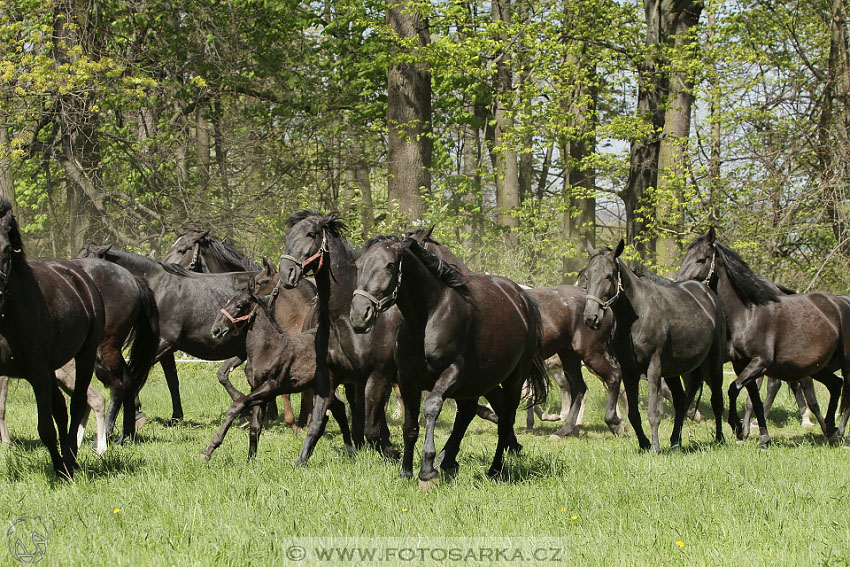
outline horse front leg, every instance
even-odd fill
[[[753,403],[748,394],[746,402],[743,419],[743,436],[745,439],[749,437],[753,413]],[[756,381],[759,391],[763,382],[763,377],[759,377]],[[768,383],[770,386],[770,379]]]
[[[201,461],[209,461],[213,453],[222,443],[228,431],[235,419],[239,417],[246,408],[250,407],[254,404],[262,403],[277,393],[276,388],[277,384],[272,381],[267,381],[252,391],[249,395],[241,397],[232,403],[228,409],[224,420],[218,431],[214,434],[210,443],[206,449],[202,452]],[[249,458],[251,456],[249,447]]]
[[[162,368],[171,397],[172,403],[172,418],[165,423],[168,428],[177,425],[184,417],[179,387],[179,380],[175,361],[173,351],[168,351],[160,357],[159,361]]]
[[[265,401],[254,406],[251,413],[250,431],[249,438],[248,461],[252,461],[255,457],[257,452],[258,444],[262,428],[265,407],[270,401]],[[271,399],[275,398],[273,395]]]
[[[477,400],[470,400],[456,400],[457,406],[457,412],[450,436],[443,449],[443,459],[441,463],[440,468],[446,478],[450,479],[456,476],[459,469],[459,465],[456,459],[463,438],[469,425],[476,414]]]
[[[61,478],[73,478],[73,467],[67,468],[63,460],[58,447],[57,431],[54,425],[53,403],[55,392],[55,379],[49,371],[44,368],[37,371],[31,371],[27,374],[27,378],[33,388],[36,399],[37,409],[37,426],[40,439],[47,448],[49,452],[55,473]],[[64,398],[62,404],[64,410]]]
[[[303,445],[295,464],[296,467],[306,465],[310,458],[314,450],[319,438],[323,435],[328,419],[327,412],[330,406],[331,401],[335,394],[335,388],[332,387],[326,395],[321,395],[316,392],[315,398],[313,412],[307,431]],[[354,443],[356,448],[357,447],[355,438]]]
[[[244,362],[244,358],[242,357],[236,356],[222,362],[217,371],[217,376],[218,380],[230,396],[233,401],[244,395],[240,391],[235,388],[229,378],[230,373]]]
[[[6,414],[6,406],[8,391],[9,380],[8,376],[0,376],[0,442],[5,445],[11,445],[11,438],[9,434],[5,418]]]
[[[670,390],[672,397],[674,409],[674,425],[670,439],[671,451],[675,451],[681,449],[681,433],[688,406],[690,400],[683,387],[680,379],[677,375],[673,377],[663,377]],[[701,376],[696,371],[687,375],[686,379],[689,385],[694,381],[701,380]]]
[[[441,373],[424,404],[425,426],[425,438],[419,475],[419,480],[427,483],[440,475],[434,466],[434,460],[436,456],[436,449],[434,437],[436,422],[442,408],[446,394],[454,388],[460,375],[461,369],[458,364],[452,364]]]
[[[610,363],[605,351],[596,351],[586,356],[585,363],[600,379],[606,387],[608,394],[605,417],[605,422],[614,435],[620,436],[625,432],[626,424],[619,414],[618,407],[618,402],[622,380],[622,373],[619,366]]]
[[[651,448],[653,452],[660,454],[659,427],[663,414],[663,402],[659,355],[655,353],[650,360],[646,374],[649,386],[648,418],[650,423],[652,440],[651,443]]]
[[[413,475],[413,457],[419,433],[419,418],[421,402],[422,390],[412,385],[400,385],[400,392],[404,407],[403,437],[404,445],[400,475],[404,479],[410,479]]]
[[[400,459],[401,453],[391,445],[389,438],[389,429],[386,422],[386,409],[392,390],[392,385],[386,375],[376,372],[370,376],[366,383],[364,394],[365,418],[364,433],[368,443],[384,457],[396,461]]]
[[[623,376],[623,384],[625,389],[628,406],[628,415],[629,421],[638,439],[640,449],[645,450],[649,449],[651,444],[642,427],[638,398],[639,390],[639,377],[627,376]]]

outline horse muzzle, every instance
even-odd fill
[[[230,329],[226,326],[220,326],[216,324],[212,328],[211,333],[213,338],[222,338],[228,333]]]
[[[586,305],[584,312],[584,321],[587,327],[595,331],[600,328],[602,319],[604,315],[604,311],[597,305]]]
[[[360,296],[354,296],[352,299],[349,319],[354,331],[359,334],[369,333],[377,320],[378,312],[374,305],[367,298]]]
[[[296,287],[303,276],[303,268],[290,260],[282,259],[280,265],[278,277],[280,282],[285,289],[292,289]]]

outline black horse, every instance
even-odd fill
[[[608,391],[608,401],[605,414],[605,422],[615,435],[623,434],[625,424],[616,411],[622,375],[618,366],[611,364],[612,357],[608,347],[613,325],[613,315],[607,314],[597,329],[590,329],[582,322],[586,293],[584,289],[570,285],[525,289],[527,293],[534,299],[540,309],[543,331],[543,356],[547,358],[557,354],[562,363],[571,400],[569,410],[562,426],[555,434],[560,437],[579,434],[577,421],[587,389],[581,370],[582,361],[602,381]],[[416,239],[420,244],[464,275],[468,275],[473,272],[445,246],[432,237],[432,228],[409,231],[406,236]]]
[[[177,264],[191,272],[204,273],[218,273],[242,271],[257,271],[262,268],[258,263],[243,254],[232,246],[215,237],[209,235],[209,231],[189,230],[181,234],[163,258],[163,262]]]
[[[341,233],[346,229],[337,212],[325,215],[311,210],[302,210],[289,217],[290,226],[281,263],[279,278],[284,287],[295,287],[310,270],[314,273],[318,292],[318,327],[316,337],[317,374],[314,389],[316,397],[313,415],[297,464],[306,463],[325,427],[327,411],[337,385],[347,383],[356,386],[352,416],[352,433],[356,447],[364,435],[370,444],[385,456],[396,459],[400,456],[390,443],[385,411],[387,401],[397,374],[397,367],[393,355],[393,347],[400,314],[397,309],[389,310],[369,337],[355,333],[349,320],[351,298],[357,282],[356,254]]]
[[[229,244],[209,234],[210,231],[189,230],[181,234],[163,258],[163,262],[177,264],[192,272],[203,273],[220,273],[244,271],[255,272],[262,270],[262,266]],[[296,421],[292,408],[290,394],[282,396],[284,407],[284,422],[294,430],[299,432],[306,424],[312,410],[312,391],[304,391],[302,395],[302,402],[299,416]],[[285,318],[279,319],[286,327],[288,333],[297,333],[301,331],[304,318],[309,311],[311,303],[303,302],[299,305],[292,304],[290,307],[298,312],[292,314],[291,319],[287,314],[277,313]],[[304,281],[297,291],[285,293],[283,299],[288,302],[300,301],[302,297],[310,301],[315,295],[315,288],[310,282]],[[219,381],[223,384],[229,383],[229,374],[245,361],[241,358],[235,357],[222,363],[218,372]],[[277,406],[273,403],[269,407],[268,417],[273,420],[277,415]]]
[[[122,436],[118,443],[134,435],[137,420],[142,418],[135,411],[135,396],[146,380],[150,369],[154,361],[159,340],[158,314],[153,294],[147,284],[116,264],[94,259],[77,259],[71,261],[83,268],[97,287],[103,300],[105,311],[104,335],[98,350],[95,373],[98,378],[112,393],[106,414],[105,433],[110,434],[113,429],[119,407],[125,408]],[[125,361],[121,351],[126,345],[130,346],[130,361]],[[5,412],[5,397],[0,394],[0,416]],[[63,388],[72,393],[75,388],[72,380],[70,384],[62,384]],[[0,378],[0,391],[5,387],[6,376]],[[93,391],[88,393],[89,398],[100,395]],[[72,363],[67,370],[73,373],[74,368]]]
[[[220,337],[234,330],[244,333],[248,358],[248,367],[245,371],[252,389],[249,395],[238,398],[232,403],[220,428],[202,454],[202,460],[208,461],[216,448],[220,445],[233,422],[247,407],[252,409],[248,456],[249,460],[255,456],[266,404],[277,395],[300,392],[311,387],[316,375],[315,329],[299,334],[291,335],[282,330],[277,324],[269,302],[273,297],[255,295],[252,291],[243,291],[234,295],[221,310],[211,330],[214,337]],[[354,449],[343,403],[334,396],[329,408],[340,427],[346,448],[352,454]]]
[[[140,255],[120,250],[110,245],[98,246],[89,244],[82,249],[79,256],[101,258],[122,266],[135,275],[144,278],[154,293],[160,317],[160,341],[156,359],[162,366],[172,399],[173,413],[169,425],[184,419],[174,354],[177,349],[204,360],[225,360],[238,356],[244,360],[245,354],[244,336],[236,335],[217,340],[211,336],[209,330],[220,308],[238,291],[246,289],[252,272],[233,272],[222,274],[201,274],[190,272],[174,264],[167,264],[146,258]],[[234,400],[243,395],[227,380],[222,384]]]
[[[20,232],[8,200],[0,198],[0,335],[5,340],[0,343],[0,373],[28,380],[34,390],[38,412],[38,433],[50,454],[54,471],[61,476],[72,477],[75,465],[77,449],[76,434],[86,408],[86,394],[94,368],[99,344],[103,336],[105,315],[103,301],[95,284],[81,267],[67,260],[51,259],[26,260]],[[75,359],[77,388],[71,398],[69,419],[63,395],[57,386],[54,370]],[[57,431],[53,424],[54,419],[58,427],[61,452],[57,444]]]
[[[722,415],[723,411],[722,386],[726,327],[725,320],[714,293],[704,286],[694,282],[675,283],[659,278],[639,277],[618,258],[625,247],[622,239],[614,251],[606,249],[597,253],[588,242],[587,247],[591,257],[585,272],[587,291],[584,313],[585,324],[592,329],[598,328],[609,309],[613,312],[616,324],[612,342],[612,350],[622,369],[629,409],[629,419],[638,437],[640,447],[660,452],[658,429],[662,414],[661,379],[665,379],[673,396],[675,412],[674,428],[671,437],[671,449],[681,445],[681,429],[687,408],[703,381],[708,382],[712,390],[711,403],[715,416],[717,441],[722,442]],[[651,444],[643,432],[638,404],[638,383],[641,375],[646,375],[649,383],[649,419],[652,430]],[[685,390],[678,376],[685,376]]]
[[[720,305],[728,322],[727,346],[725,350],[735,369],[738,378],[729,386],[729,423],[740,438],[744,430],[737,412],[736,401],[740,390],[746,387],[753,404],[760,431],[760,446],[766,446],[770,441],[756,379],[763,374],[788,381],[810,376],[823,383],[830,393],[824,431],[826,437],[836,442],[840,436],[835,425],[835,414],[842,388],[842,380],[832,373],[840,369],[844,378],[845,391],[850,377],[850,305],[841,298],[828,293],[788,294],[752,271],[745,261],[729,247],[717,241],[713,226],[707,234],[699,237],[689,246],[678,275],[678,280],[697,280],[716,290]]]
[[[399,365],[399,383],[406,408],[404,424],[404,451],[401,474],[403,478],[412,478],[413,452],[418,436],[422,390],[431,390],[424,404],[426,431],[419,479],[426,483],[439,475],[433,464],[436,456],[434,428],[446,396],[457,400],[457,413],[454,426],[445,447],[441,469],[451,477],[458,471],[457,456],[462,438],[475,413],[479,397],[501,386],[502,396],[500,407],[494,407],[498,416],[498,444],[488,475],[495,476],[501,473],[504,452],[515,440],[513,426],[524,383],[529,378],[534,403],[546,398],[548,378],[540,348],[542,330],[537,305],[517,284],[505,278],[485,275],[462,276],[456,269],[420,246],[416,240],[379,237],[367,242],[358,263],[360,274],[350,309],[350,319],[354,330],[366,334],[378,325],[387,309],[397,303],[403,317],[396,339],[396,359]]]

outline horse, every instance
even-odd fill
[[[130,252],[124,251],[110,245],[98,246],[89,243],[79,252],[79,257],[101,258],[123,267],[133,274],[144,279],[154,293],[160,320],[160,339],[156,359],[162,367],[172,399],[172,416],[166,425],[174,425],[183,419],[183,411],[179,390],[179,383],[173,351],[180,350],[196,357],[207,360],[226,360],[238,356],[244,360],[245,354],[244,336],[239,335],[231,336],[218,340],[211,336],[209,330],[221,306],[236,292],[245,289],[252,272],[233,272],[221,274],[201,274],[190,272],[177,265],[164,263]],[[224,380],[219,376],[223,386],[234,401],[242,395],[225,376]]]
[[[311,387],[316,375],[316,356],[315,351],[316,327],[301,334],[290,335],[279,327],[269,302],[275,300],[274,296],[255,296],[256,285],[250,285],[248,290],[236,293],[221,309],[211,329],[213,337],[219,337],[233,331],[244,333],[248,363],[246,372],[251,388],[251,393],[234,401],[229,408],[224,421],[201,456],[202,461],[209,461],[216,448],[220,446],[233,421],[247,408],[252,408],[248,456],[249,462],[256,454],[265,405],[277,395],[299,392]],[[346,449],[353,454],[354,448],[343,403],[334,396],[329,408],[340,427]]]
[[[37,402],[39,437],[49,451],[54,472],[62,478],[72,478],[76,464],[76,436],[85,408],[87,390],[94,370],[98,347],[104,334],[105,311],[103,301],[96,285],[80,266],[69,261],[57,259],[26,260],[20,232],[9,201],[0,197],[0,334],[5,340],[0,343],[0,374],[26,379],[32,386]],[[76,365],[76,388],[71,398],[69,418],[63,396],[56,383],[54,371],[73,358]],[[57,430],[53,424],[54,419],[59,430],[57,443]]]
[[[303,465],[308,461],[325,426],[328,406],[332,399],[337,385],[341,383],[353,384],[356,389],[352,415],[352,434],[356,448],[360,446],[364,435],[372,447],[387,458],[398,459],[399,453],[390,443],[385,409],[397,371],[393,350],[400,314],[398,309],[389,309],[369,337],[355,332],[349,320],[350,304],[357,280],[356,254],[342,234],[347,228],[338,213],[322,214],[313,210],[300,210],[288,218],[289,229],[280,263],[279,279],[285,288],[295,287],[309,271],[314,274],[318,292],[316,348],[317,375],[314,382],[315,402],[312,418],[296,465]]]
[[[118,409],[122,404],[125,410],[122,435],[119,443],[134,436],[138,417],[135,408],[135,396],[146,380],[155,355],[159,340],[158,314],[153,294],[147,284],[116,264],[94,259],[70,260],[81,267],[89,276],[97,287],[103,300],[105,311],[104,335],[98,350],[95,373],[98,378],[111,392],[109,407],[104,417],[104,434],[108,435],[112,433]],[[59,382],[66,392],[72,393],[75,387],[72,377],[74,373],[74,362],[69,362]],[[99,420],[99,407],[104,399],[94,390],[87,390],[87,404],[84,423],[90,410],[94,408]],[[129,364],[125,360],[121,352],[125,345],[131,345]],[[105,448],[105,440],[98,437],[96,443],[99,453]],[[5,400],[0,395],[0,403],[5,414]],[[82,430],[77,438],[81,441]]]
[[[542,330],[539,311],[533,299],[510,279],[487,275],[462,275],[453,267],[419,245],[418,241],[410,238],[376,237],[367,242],[357,263],[360,274],[350,304],[350,322],[356,332],[367,333],[375,329],[391,306],[397,305],[403,318],[398,330],[395,349],[399,370],[399,382],[406,409],[404,423],[404,450],[400,477],[412,478],[413,453],[418,436],[422,390],[430,390],[424,405],[425,439],[418,479],[425,484],[440,476],[433,464],[436,454],[433,429],[446,397],[454,398],[458,404],[455,423],[445,447],[441,469],[449,477],[456,476],[459,466],[456,459],[463,436],[474,415],[479,397],[499,387],[502,392],[502,404],[494,407],[498,416],[498,444],[488,475],[494,477],[502,473],[504,451],[515,441],[513,426],[524,383],[529,378],[534,404],[546,398],[548,379],[541,348]]]
[[[262,270],[262,266],[229,244],[209,234],[211,231],[188,230],[179,236],[163,258],[162,262],[178,264],[190,271],[201,273],[221,273],[242,271],[255,272]],[[306,425],[312,409],[312,393],[306,390],[302,395],[302,404],[298,419],[295,418],[289,393],[282,396],[284,407],[284,423],[297,432]],[[221,383],[228,381],[230,373],[245,361],[237,357],[223,362],[218,371],[218,376]],[[290,325],[281,319],[287,326],[287,332],[294,333],[300,332],[302,322],[310,308],[310,303],[304,303]],[[305,294],[311,291],[315,297],[315,288],[307,281],[302,290]],[[269,417],[273,419],[277,413],[276,404],[269,406]]]
[[[603,319],[598,329],[591,329],[582,323],[586,292],[578,286],[560,285],[540,288],[527,288],[526,292],[534,299],[540,310],[543,328],[543,356],[547,358],[557,355],[561,361],[566,379],[570,403],[561,428],[554,434],[558,437],[579,435],[579,419],[588,390],[582,374],[581,366],[582,362],[602,381],[609,393],[604,420],[613,434],[620,435],[624,432],[625,423],[618,414],[617,403],[620,394],[621,370],[611,363],[612,358],[608,344],[613,325],[613,318],[609,315]],[[473,274],[471,270],[446,247],[432,237],[433,226],[429,229],[420,229],[407,232],[407,237],[416,239],[420,244],[465,275]],[[562,396],[562,402],[566,402],[566,396]]]
[[[814,426],[810,419],[812,415],[820,415],[819,422],[823,419],[814,388],[813,381],[809,376],[796,381],[792,381],[787,383],[795,399],[801,420],[801,425],[805,428],[810,428]],[[781,380],[767,376],[767,392],[763,404],[765,419],[767,419],[775,398],[783,383]],[[743,420],[743,437],[748,438],[752,421],[753,403],[748,397]],[[757,379],[757,384],[761,390],[762,379]]]
[[[842,380],[832,373],[840,368],[844,379],[845,392],[850,374],[850,303],[829,293],[790,294],[756,274],[736,252],[716,239],[716,233],[713,227],[705,234],[695,239],[688,248],[677,277],[678,281],[695,280],[716,291],[720,306],[728,322],[726,357],[731,360],[737,376],[728,389],[730,407],[728,421],[739,439],[743,437],[743,426],[737,412],[736,401],[740,390],[746,387],[753,404],[760,431],[760,447],[766,447],[770,441],[756,379],[764,375],[790,381],[810,376],[824,384],[830,392],[827,414],[822,424],[825,436],[835,443],[840,437],[839,429],[835,427],[835,414],[842,388]]]
[[[257,262],[249,258],[232,246],[215,237],[209,235],[209,231],[189,230],[181,234],[163,258],[163,262],[177,264],[191,272],[204,273],[220,273],[242,271],[257,272],[262,268]]]
[[[723,442],[722,424],[723,404],[722,391],[723,363],[726,329],[724,315],[713,292],[697,282],[673,282],[659,278],[639,277],[619,258],[625,246],[622,239],[615,250],[607,248],[598,252],[587,242],[590,261],[585,270],[587,290],[584,312],[584,323],[592,329],[599,328],[608,311],[612,312],[616,323],[611,342],[612,351],[622,369],[629,409],[629,419],[637,435],[640,448],[660,452],[658,429],[662,414],[661,379],[665,379],[673,396],[675,416],[670,442],[673,451],[681,446],[681,430],[686,411],[698,387],[705,381],[711,388],[711,402],[716,424],[715,439]],[[638,404],[638,384],[640,375],[646,375],[649,383],[649,419],[652,431],[651,444],[643,432]],[[680,376],[685,378],[684,390]]]

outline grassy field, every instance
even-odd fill
[[[538,424],[534,434],[518,433],[525,454],[507,460],[505,479],[491,482],[485,475],[495,447],[495,426],[475,420],[461,448],[459,477],[425,492],[415,482],[398,480],[398,465],[384,461],[368,450],[348,459],[334,423],[306,469],[292,467],[303,438],[275,423],[264,431],[257,460],[246,463],[247,431],[235,427],[207,465],[198,458],[219,424],[229,399],[214,378],[215,366],[207,364],[180,365],[187,422],[169,430],[162,423],[170,414],[170,399],[160,371],[156,369],[141,396],[150,420],[132,446],[111,447],[101,459],[90,450],[90,432],[81,453],[81,469],[73,482],[58,482],[51,472],[48,455],[36,436],[34,399],[29,385],[19,380],[11,383],[8,415],[14,446],[0,450],[0,522],[3,534],[18,518],[41,516],[50,535],[42,565],[275,565],[463,564],[438,554],[399,561],[388,555],[369,561],[322,561],[313,554],[299,562],[291,547],[302,544],[309,550],[316,537],[334,538],[333,545],[367,541],[384,549],[412,539],[376,540],[417,536],[433,548],[453,543],[465,549],[507,544],[528,546],[545,541],[546,553],[524,563],[515,556],[502,564],[551,564],[602,565],[850,565],[850,451],[823,445],[821,434],[801,429],[792,398],[783,388],[769,422],[774,443],[767,451],[758,449],[755,436],[745,443],[713,444],[711,410],[703,403],[704,423],[686,422],[683,452],[654,455],[638,452],[633,435],[614,439],[602,422],[603,391],[598,380],[590,378],[591,395],[581,438],[558,441],[547,440],[558,424]],[[441,418],[438,442],[445,441],[454,406],[448,405]],[[0,551],[0,565],[18,564],[5,544]],[[394,442],[401,443],[400,422],[391,420]],[[670,421],[665,419],[662,432],[669,438]]]

